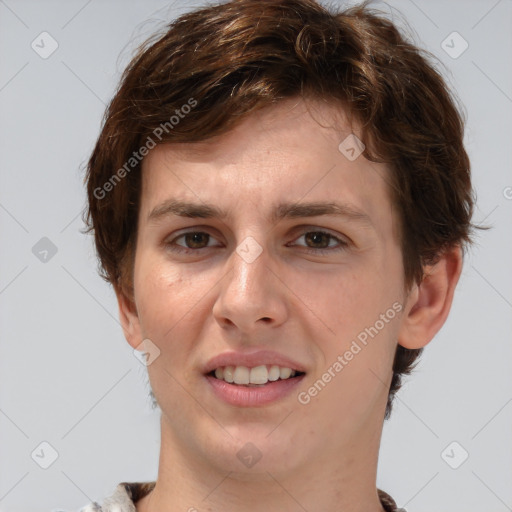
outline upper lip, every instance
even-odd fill
[[[221,367],[232,366],[245,366],[250,368],[263,365],[275,365],[290,368],[297,371],[305,373],[305,366],[283,355],[273,351],[264,350],[249,352],[237,352],[235,351],[225,352],[214,357],[209,360],[204,367],[204,373],[207,374],[216,369]]]

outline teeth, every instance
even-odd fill
[[[227,366],[229,367],[225,367],[223,371],[223,377],[220,378],[223,378],[226,382],[230,383],[234,382],[234,369],[236,369],[232,366]]]
[[[289,368],[280,368],[280,377],[281,379],[285,379],[289,378],[292,372],[293,371]]]
[[[265,365],[261,366],[255,367],[250,370],[250,374],[249,381],[252,384],[266,384],[268,381],[268,371]]]
[[[269,370],[268,373],[268,380],[271,381],[275,381],[279,379],[280,377],[280,371],[279,366],[273,365],[272,365]]]
[[[284,380],[296,376],[296,371],[286,367],[260,365],[256,367],[250,368],[243,366],[235,366],[220,367],[215,370],[215,378],[223,380],[229,383],[234,383],[240,385],[262,385],[266,384],[270,381]]]
[[[242,366],[237,366],[235,368],[233,376],[235,385],[236,384],[245,384],[243,385],[249,384],[250,371],[249,368]]]

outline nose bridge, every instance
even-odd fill
[[[260,281],[263,285],[265,269],[268,271],[269,258],[268,238],[266,230],[265,220],[256,205],[257,195],[251,194],[251,200],[244,203],[242,195],[240,196],[236,206],[235,233],[237,240],[237,244],[230,259],[232,270],[229,275],[230,283],[230,289],[238,293],[242,293],[252,287],[254,281],[260,274]]]
[[[259,320],[270,321],[274,324],[278,324],[284,320],[286,308],[283,302],[283,295],[279,289],[278,282],[270,269],[272,262],[271,254],[262,239],[258,241],[255,236],[248,235],[240,242],[230,256],[230,270],[224,277],[214,309],[214,314],[220,322],[236,324],[241,330],[251,330]]]
[[[231,257],[232,272],[228,273],[228,284],[226,292],[236,295],[239,300],[246,300],[252,298],[251,304],[254,304],[256,299],[267,291],[269,284],[266,276],[269,272],[268,266],[269,252],[259,236],[260,242],[258,242],[254,236],[247,236],[238,244]]]

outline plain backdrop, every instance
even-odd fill
[[[158,27],[199,3],[152,0],[78,0],[56,1],[0,0],[0,449],[0,512],[74,511],[93,500],[101,501],[121,482],[156,479],[159,447],[159,409],[151,409],[147,372],[124,339],[117,317],[117,306],[112,289],[98,277],[92,238],[82,234],[81,212],[84,205],[83,168],[98,135],[103,112],[134,49]],[[384,426],[377,483],[410,512],[504,512],[512,509],[512,271],[512,166],[512,0],[448,1],[395,0],[375,3],[399,24],[406,18],[412,39],[439,58],[438,65],[464,105],[467,118],[466,143],[471,159],[478,204],[474,219],[494,227],[480,234],[466,261],[449,320],[425,352],[417,368],[397,397],[391,419]]]

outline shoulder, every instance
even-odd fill
[[[100,506],[98,502],[93,502],[80,509],[80,512],[137,512],[135,505],[137,501],[151,492],[155,485],[155,482],[123,482],[118,484],[111,496],[107,497]]]
[[[386,512],[408,512],[403,508],[398,508],[395,501],[391,496],[381,489],[377,489],[380,501]]]

